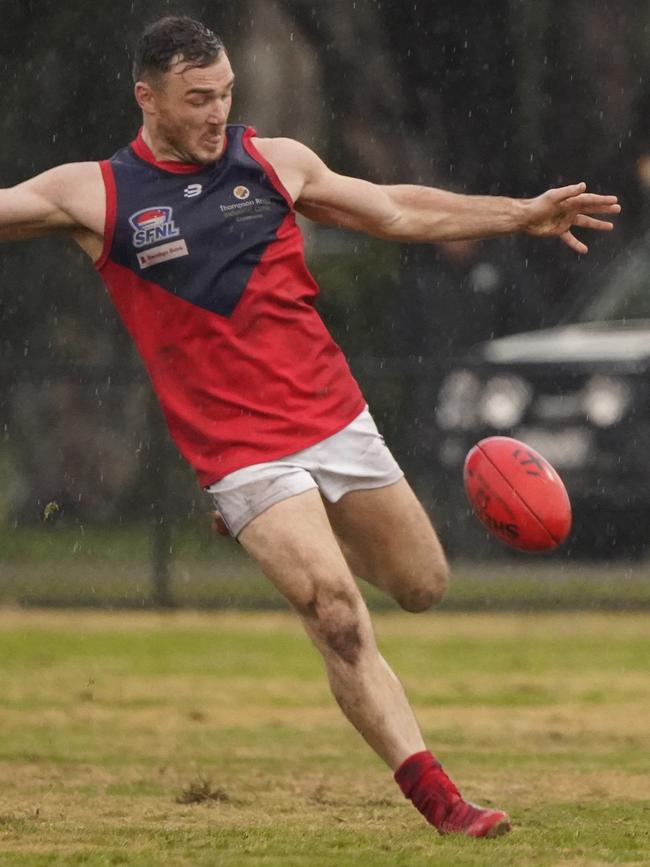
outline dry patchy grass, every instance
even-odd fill
[[[247,614],[0,611],[0,656],[3,660],[0,705],[0,864],[34,867],[47,864],[212,865],[295,865],[387,865],[545,865],[650,864],[649,837],[650,615],[429,615],[383,615],[375,618],[380,643],[408,687],[428,739],[470,798],[510,808],[517,826],[510,838],[492,843],[437,838],[400,796],[388,772],[342,719],[329,694],[320,662],[294,617],[286,613]]]

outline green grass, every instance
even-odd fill
[[[142,608],[151,605],[152,589],[149,528],[141,524],[115,528],[88,528],[56,524],[39,528],[0,526],[0,605],[17,604],[21,606],[92,606]],[[587,563],[546,556],[523,555],[502,560],[454,562],[451,590],[442,606],[447,610],[530,610],[599,609],[650,610],[650,562]],[[283,601],[235,542],[218,537],[210,532],[206,525],[194,523],[173,531],[170,588],[172,599],[180,606],[222,608],[286,608]],[[395,609],[391,602],[371,588],[363,587],[367,600],[373,609]]]
[[[406,685],[428,740],[468,798],[507,807],[516,825],[511,836],[490,842],[438,837],[400,795],[388,772],[343,719],[329,694],[320,661],[293,616],[283,613],[185,613],[4,610],[0,615],[0,865],[152,865],[307,867],[466,865],[507,867],[623,864],[650,865],[650,614],[375,614],[380,646]],[[189,791],[215,795],[191,804],[182,803]]]

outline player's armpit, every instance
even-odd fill
[[[82,228],[75,228],[72,230],[67,230],[66,234],[72,239],[91,260],[94,264],[100,259],[104,245],[104,241],[102,237],[89,230]]]

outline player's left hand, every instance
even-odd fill
[[[587,253],[588,247],[576,238],[571,230],[574,226],[600,231],[611,231],[614,227],[613,223],[589,215],[596,214],[616,215],[621,209],[616,196],[587,193],[585,182],[564,187],[551,189],[539,196],[527,201],[526,233],[535,236],[559,236],[563,242],[576,252],[582,254]]]

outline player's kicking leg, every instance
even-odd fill
[[[402,791],[441,833],[461,833],[478,837],[498,835],[510,829],[508,818],[503,812],[478,808],[464,801],[433,755],[427,751],[419,728],[401,684],[377,649],[369,614],[331,527],[320,496],[315,489],[276,503],[249,523],[238,536],[239,540],[300,615],[311,638],[323,656],[332,691],[343,712],[368,743],[391,768]]]
[[[416,612],[424,611],[441,601],[447,589],[449,571],[445,555],[433,526],[407,481],[402,478],[397,483],[374,489],[350,491],[335,503],[324,502],[333,529],[353,573],[388,593],[407,611]]]

